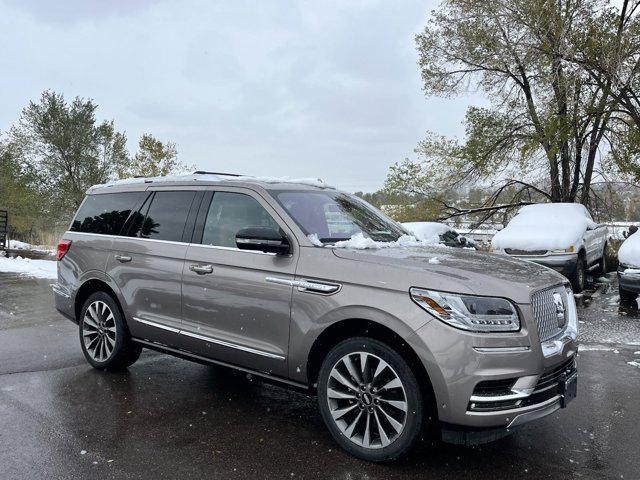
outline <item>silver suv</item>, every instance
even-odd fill
[[[56,309],[79,325],[80,345],[88,362],[97,369],[120,369],[133,364],[145,347],[200,362],[227,366],[317,393],[319,410],[335,440],[353,455],[373,462],[394,459],[408,451],[425,426],[440,433],[444,441],[468,444],[494,440],[521,425],[562,408],[576,395],[577,318],[573,295],[564,278],[546,267],[502,256],[437,245],[427,246],[413,239],[403,227],[358,198],[320,184],[217,175],[194,175],[182,177],[123,182],[91,188],[58,247],[58,282],[53,286]]]

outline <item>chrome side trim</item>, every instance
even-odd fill
[[[313,293],[330,294],[335,293],[341,289],[341,285],[301,280],[293,280],[275,277],[266,277],[265,282],[290,286],[293,287],[297,287],[298,291]]]
[[[236,344],[221,340],[211,337],[187,331],[181,330],[179,334],[207,342],[223,346],[250,353],[280,360],[285,360],[284,356],[264,351],[241,345]]]
[[[280,360],[285,360],[285,356],[280,355],[260,350],[245,346],[232,343],[207,336],[169,326],[159,323],[143,319],[137,317],[133,317],[134,321],[165,330],[199,340],[250,353]]]
[[[238,248],[232,247],[228,247],[211,245],[194,243],[190,243],[189,246],[201,247],[211,249],[230,251],[236,251],[246,253],[257,254],[261,255],[276,256],[275,253],[268,252],[264,252],[253,250],[243,250]]]
[[[470,397],[470,401],[479,403],[486,402],[496,402],[520,399],[529,397],[534,391],[540,377],[540,375],[531,375],[518,378],[512,387],[510,388],[511,394],[490,396],[477,395],[473,395]]]
[[[157,328],[169,331],[175,333],[179,333],[180,331],[178,328],[172,327],[159,323],[143,319],[137,317],[133,317],[133,320],[137,322],[151,326]]]
[[[480,353],[496,353],[500,354],[507,353],[515,353],[530,352],[530,346],[517,346],[515,347],[473,347],[474,350]]]

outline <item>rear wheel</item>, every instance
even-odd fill
[[[369,461],[384,461],[398,458],[407,452],[415,442],[421,430],[423,414],[423,404],[421,392],[414,373],[402,357],[387,345],[374,339],[359,337],[341,342],[329,352],[321,367],[318,384],[318,397],[319,407],[324,420],[331,433],[340,446],[356,457]]]
[[[583,291],[586,285],[586,263],[583,255],[580,255],[577,260],[576,265],[574,271],[571,275],[570,279],[574,293],[578,293]]]
[[[606,258],[607,256],[607,245],[605,244],[602,255],[602,257],[599,263],[597,272],[602,276],[606,276],[608,267]]]
[[[86,359],[94,368],[103,369],[120,369],[128,367],[138,359],[142,350],[141,346],[131,341],[118,306],[111,296],[104,292],[96,292],[88,298],[83,306],[79,320],[79,334],[82,350]]]

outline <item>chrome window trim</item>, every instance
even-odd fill
[[[212,337],[180,329],[137,317],[132,318],[137,322],[168,331],[181,335],[222,346],[231,348],[245,352],[280,360],[285,360],[286,357],[281,355],[229,342]]]
[[[194,246],[207,248],[214,249],[230,251],[236,251],[246,253],[265,255],[272,256],[276,256],[276,254],[271,252],[264,252],[252,250],[245,250],[234,247],[230,247],[211,245],[204,244],[198,243],[190,243],[189,246]]]
[[[164,243],[182,245],[192,245],[186,242],[163,240],[157,239],[152,239],[140,237],[133,237],[121,235],[105,234],[94,233],[86,232],[79,232],[68,230],[65,234],[81,235],[94,236],[116,239],[140,240],[160,243]]]

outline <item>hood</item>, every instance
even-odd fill
[[[440,290],[491,296],[499,296],[509,298],[518,303],[529,303],[531,292],[538,289],[566,282],[564,277],[551,269],[534,263],[509,257],[470,250],[440,246],[431,247],[403,247],[379,249],[348,249],[334,248],[333,253],[340,258],[369,263],[395,270],[402,269],[411,286]]]

